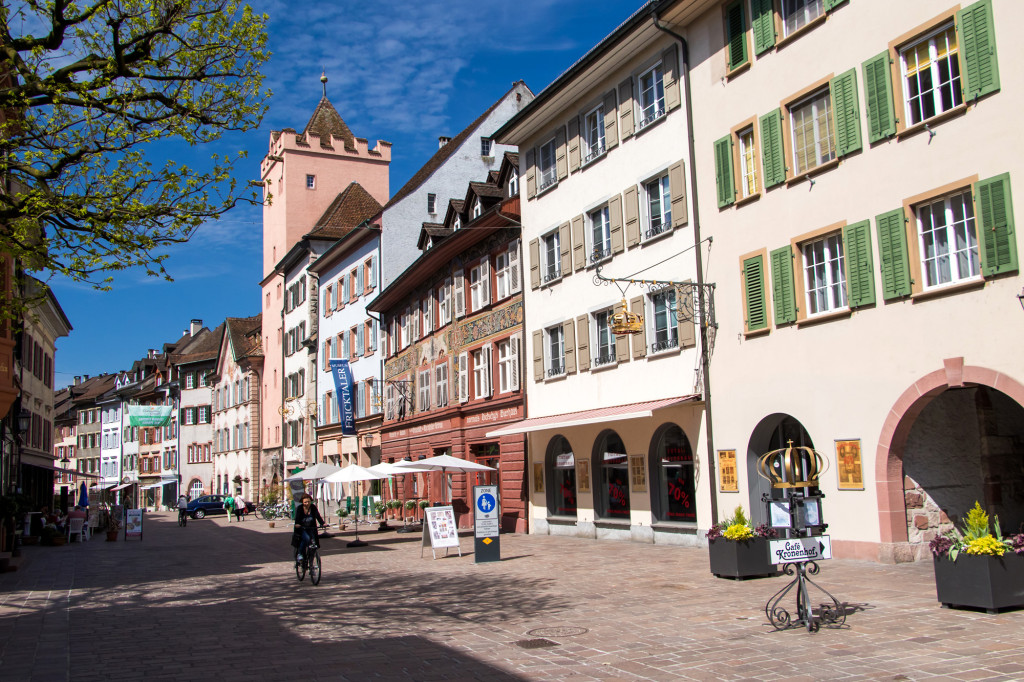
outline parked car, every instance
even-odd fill
[[[221,495],[203,495],[189,502],[187,508],[187,512],[192,519],[201,519],[210,514],[222,514],[226,513],[224,505],[224,497]]]

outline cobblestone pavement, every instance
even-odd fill
[[[323,580],[319,586],[295,580],[287,529],[253,519],[237,524],[209,518],[178,528],[173,513],[147,514],[144,540],[105,542],[103,536],[62,547],[25,547],[19,571],[0,575],[0,679],[26,681],[73,680],[356,680],[819,680],[999,680],[1024,679],[1024,610],[996,615],[942,609],[936,601],[931,564],[888,565],[836,560],[823,562],[819,582],[849,606],[846,628],[809,634],[804,630],[774,631],[766,622],[763,605],[787,578],[734,582],[710,576],[706,550],[540,536],[501,536],[502,562],[474,564],[471,538],[462,538],[464,555],[432,559],[429,548],[422,559],[419,534],[363,532],[368,548],[346,548],[351,531],[323,541]]]

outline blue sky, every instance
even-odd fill
[[[643,4],[642,0],[517,0],[513,2],[383,0],[372,2],[344,0],[298,3],[281,0],[254,0],[253,9],[269,15],[271,61],[265,66],[266,85],[274,92],[260,129],[226,139],[216,151],[247,149],[249,157],[235,169],[240,184],[257,179],[271,129],[303,128],[321,95],[320,71],[327,71],[327,95],[356,136],[393,143],[389,187],[397,191],[436,150],[438,135],[455,135],[521,78],[536,94]],[[116,277],[113,292],[98,292],[87,286],[55,280],[50,283],[74,330],[57,343],[56,386],[68,386],[76,375],[95,375],[127,368],[150,349],[179,338],[191,319],[198,318],[211,329],[227,318],[258,314],[261,271],[261,208],[242,205],[215,222],[204,226],[190,242],[171,249],[167,267],[174,283],[128,271]],[[174,153],[181,160],[206,159],[215,150],[183,146]]]

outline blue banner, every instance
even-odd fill
[[[341,416],[342,435],[356,435],[354,422],[353,381],[348,360],[342,359],[329,359],[331,372],[334,378],[337,399]]]

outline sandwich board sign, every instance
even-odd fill
[[[429,507],[424,508],[423,538],[421,549],[421,558],[423,554],[423,547],[430,546],[436,560],[436,549],[445,548],[446,557],[450,547],[457,547],[461,557],[461,549],[454,514],[453,507],[449,506]]]
[[[142,541],[143,523],[143,509],[140,508],[126,509],[125,536],[125,541],[130,537],[137,537]]]
[[[475,485],[473,489],[474,495],[474,563],[500,561],[500,508],[498,500],[498,485]]]

